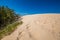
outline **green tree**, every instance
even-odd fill
[[[0,28],[1,28],[7,25],[8,24],[15,22],[17,19],[18,21],[19,16],[15,13],[15,11],[11,9],[6,6],[0,6]]]

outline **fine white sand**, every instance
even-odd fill
[[[2,39],[3,40],[60,40],[60,14],[36,14],[34,15],[27,15],[22,17],[23,19],[22,18],[23,23],[20,27],[20,24],[17,29],[10,35],[7,36]]]

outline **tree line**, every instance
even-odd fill
[[[10,7],[4,6],[0,6],[0,29],[2,29],[4,27],[8,24],[10,24],[16,21],[17,21],[20,16],[17,15],[14,10],[9,8]]]

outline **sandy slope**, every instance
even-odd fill
[[[3,38],[2,40],[60,40],[60,14],[40,14],[36,15],[29,15],[21,17],[24,19],[21,21],[25,22],[20,26],[10,35]]]

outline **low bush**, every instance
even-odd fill
[[[22,24],[24,22],[20,21],[22,22],[17,22],[7,25],[4,29],[0,30],[0,39],[3,38],[3,37],[8,35],[12,33],[17,27],[17,26]]]

